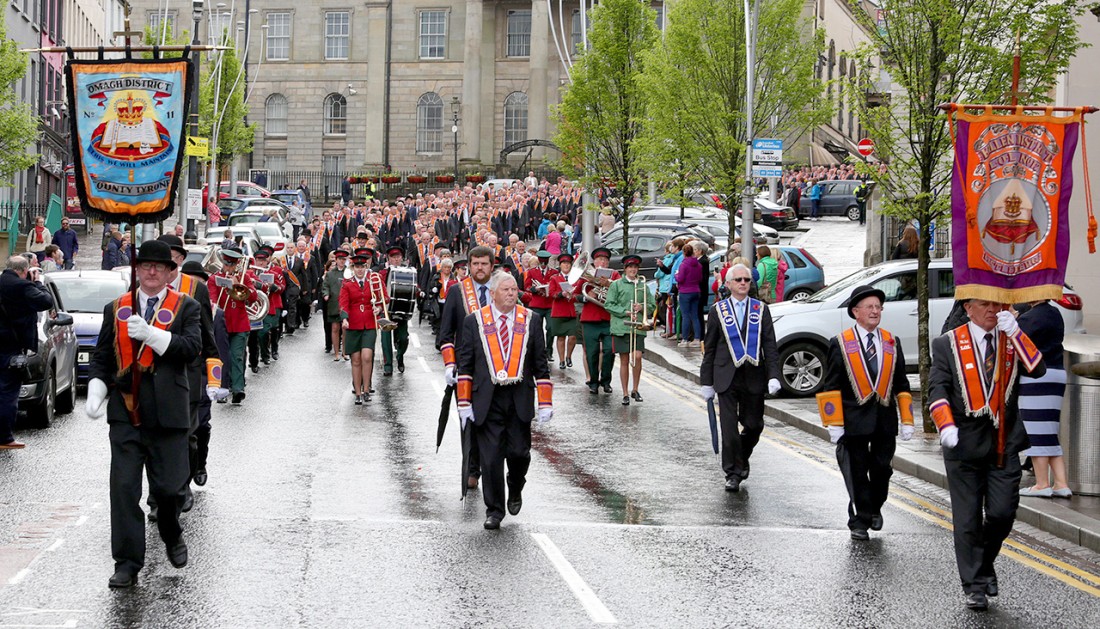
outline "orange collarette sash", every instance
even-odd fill
[[[877,396],[879,404],[889,406],[896,356],[896,345],[893,335],[881,328],[883,351],[883,362],[878,374],[877,382],[872,382],[865,362],[861,343],[852,326],[840,334],[839,339],[849,379],[860,405],[865,403],[873,396]]]
[[[462,288],[463,300],[466,314],[470,314],[479,310],[480,308],[473,279],[469,275],[461,280],[460,284]]]
[[[493,317],[491,303],[478,311],[482,326],[481,340],[488,365],[492,382],[496,385],[509,385],[523,382],[523,370],[527,348],[526,343],[528,310],[517,304],[515,311],[515,320],[512,326],[508,355],[504,354],[500,341],[497,324]]]
[[[179,292],[187,295],[193,297],[195,296],[195,279],[190,275],[182,273],[179,275],[180,281],[180,285]]]
[[[999,425],[1006,401],[1016,380],[1018,365],[1015,343],[1011,342],[1005,343],[1005,353],[997,356],[997,363],[1003,363],[1000,369],[995,370],[993,382],[987,388],[978,353],[970,333],[969,324],[964,324],[949,332],[952,348],[954,353],[958,379],[964,390],[962,395],[966,408],[966,413],[971,416],[988,416],[992,418],[995,427]],[[1002,375],[1007,379],[1003,383],[998,380]],[[999,388],[1004,394],[995,394]]]
[[[129,338],[127,320],[135,312],[131,306],[131,293],[126,293],[114,301],[115,327],[115,348],[119,366],[118,376],[129,372],[134,359],[133,341]],[[169,288],[160,308],[156,312],[151,325],[162,330],[166,330],[170,327],[178,313],[182,300],[182,293]],[[140,348],[139,365],[139,370],[148,372],[152,370],[154,353],[152,349],[143,343]]]

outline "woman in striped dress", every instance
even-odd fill
[[[1069,497],[1073,495],[1066,482],[1066,470],[1059,438],[1059,421],[1066,381],[1063,359],[1064,322],[1058,310],[1046,300],[1033,303],[1018,319],[1019,326],[1033,341],[1042,354],[1047,368],[1046,374],[1040,378],[1021,377],[1020,383],[1019,412],[1032,446],[1023,453],[1032,459],[1036,483],[1033,487],[1020,489],[1020,496],[1057,497]]]

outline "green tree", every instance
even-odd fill
[[[751,138],[747,138],[745,13],[742,0],[680,0],[669,6],[668,23],[662,42],[645,57],[645,71],[639,82],[652,103],[645,142],[658,173],[675,179],[687,171],[683,165],[700,166],[709,186],[735,200],[745,185],[745,149]],[[824,45],[823,34],[814,30],[808,20],[799,18],[804,4],[803,0],[756,0],[761,3],[756,39],[754,110],[755,135],[794,138],[828,120],[828,104],[821,96],[824,84],[814,77],[814,64]],[[734,234],[735,212],[730,211],[730,232]]]
[[[252,153],[255,133],[255,123],[249,124],[245,122],[248,111],[245,101],[245,88],[241,64],[234,47],[227,50],[215,52],[212,62],[204,65],[200,87],[200,135],[212,138],[216,136],[217,148],[217,165],[219,173],[238,156]]]
[[[972,0],[960,3],[953,0],[888,0],[882,3],[884,21],[878,26],[853,3],[853,12],[862,19],[873,40],[856,53],[859,71],[848,88],[863,125],[876,144],[876,153],[889,166],[882,171],[865,164],[860,169],[873,176],[884,192],[879,212],[905,221],[915,220],[919,225],[920,244],[917,270],[919,355],[925,431],[935,430],[927,410],[928,376],[931,361],[928,298],[929,226],[950,217],[949,187],[953,158],[947,118],[937,107],[944,102],[1008,104],[1010,97],[1014,43],[1019,34],[1021,63],[1019,104],[1049,103],[1057,79],[1081,45],[1076,19],[1083,7],[1075,0]],[[898,88],[886,105],[874,107],[860,95],[880,91],[874,87],[879,78],[872,75],[876,58]]]
[[[27,150],[39,140],[39,121],[28,104],[19,102],[14,86],[25,76],[28,63],[27,54],[19,52],[19,45],[7,37],[4,15],[0,11],[0,187],[11,187],[16,173],[35,165],[39,155]]]
[[[554,140],[563,153],[563,169],[582,171],[585,185],[596,188],[605,180],[617,190],[621,205],[612,204],[612,214],[623,223],[624,247],[628,247],[629,216],[634,198],[641,192],[644,175],[640,161],[641,148],[637,141],[645,121],[645,96],[637,80],[643,70],[643,54],[657,43],[656,14],[648,5],[634,0],[605,0],[591,9],[591,25],[588,37],[591,48],[580,54],[571,70],[571,82],[564,90],[561,104],[556,110],[558,132]]]

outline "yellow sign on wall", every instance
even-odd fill
[[[202,137],[188,137],[186,141],[185,151],[185,155],[189,157],[205,158],[209,158],[209,143],[208,138]]]

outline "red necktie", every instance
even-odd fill
[[[500,324],[498,334],[501,342],[502,352],[504,356],[508,356],[509,353],[510,339],[507,316],[505,315],[501,315],[500,320]]]

